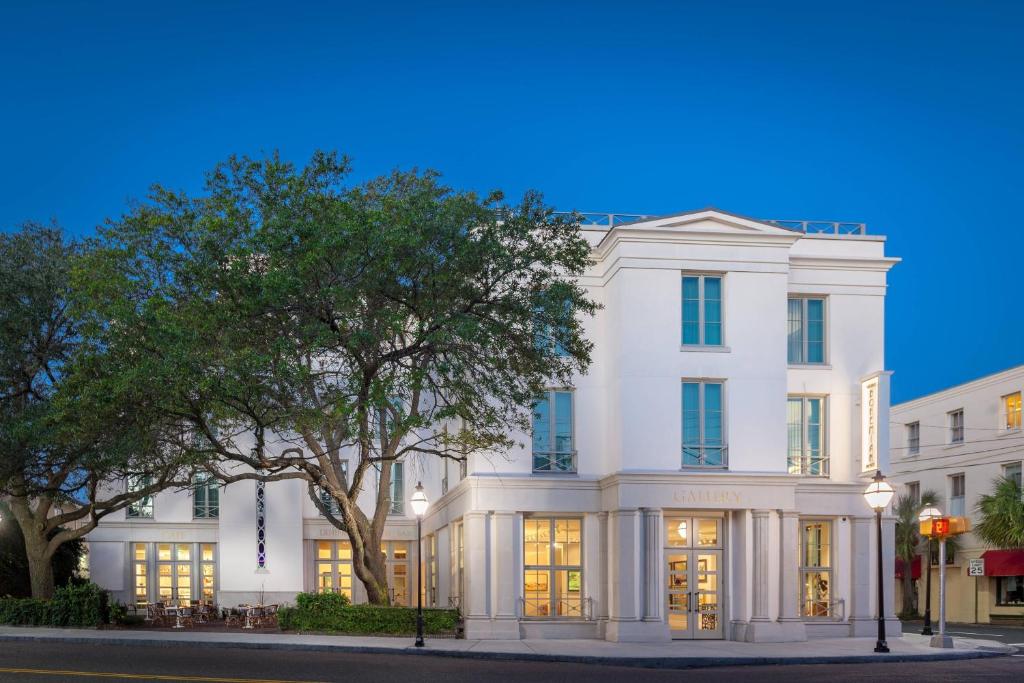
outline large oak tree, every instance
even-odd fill
[[[499,457],[514,445],[510,433],[529,430],[529,407],[546,386],[565,386],[590,363],[591,345],[583,336],[580,320],[597,308],[576,281],[587,266],[590,250],[574,219],[555,215],[534,192],[509,207],[498,192],[485,197],[443,186],[435,173],[398,172],[360,184],[347,185],[348,161],[331,153],[318,153],[301,169],[278,158],[233,158],[211,171],[201,196],[155,188],[149,198],[102,232],[102,246],[82,274],[95,306],[94,324],[104,331],[104,347],[126,383],[159,385],[163,415],[182,423],[180,446],[208,459],[208,467],[221,481],[301,479],[323,515],[351,538],[354,571],[374,603],[388,602],[385,558],[379,549],[391,500],[391,464],[399,459],[444,458],[463,460],[475,452]],[[375,493],[373,509],[365,512],[359,501]]]

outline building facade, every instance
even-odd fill
[[[466,465],[423,459],[397,463],[385,546],[393,602],[415,605],[416,526],[406,501],[419,480],[432,503],[423,521],[422,555],[425,604],[460,607],[469,638],[588,637],[630,642],[693,638],[777,641],[874,633],[877,597],[875,525],[861,492],[877,467],[888,471],[889,378],[883,358],[886,274],[897,260],[884,255],[885,237],[868,235],[860,225],[764,222],[710,209],[662,217],[602,216],[584,227],[594,260],[582,283],[603,309],[583,324],[595,345],[592,368],[568,387],[553,386],[534,408],[533,433],[514,435],[521,446],[508,453],[472,456]],[[91,576],[125,602],[204,597],[226,605],[256,601],[291,601],[298,591],[335,590],[365,601],[365,593],[352,573],[349,541],[320,515],[299,481],[260,485],[245,481],[221,489],[200,481],[192,492],[162,492],[118,518],[105,519],[89,537]],[[893,523],[887,518],[883,529],[885,567],[893,567]],[[884,576],[891,635],[900,633],[892,612],[893,576]],[[360,502],[372,510],[372,490]]]
[[[1024,449],[1024,432],[1022,428],[1022,393],[1024,389],[1024,369],[1022,365],[892,407],[893,435],[892,460],[895,481],[902,483],[905,491],[920,499],[922,492],[930,491],[937,495],[939,509],[945,514],[969,517],[972,529],[977,520],[976,506],[981,495],[992,493],[999,477],[1009,477],[1020,483]],[[988,622],[1000,616],[1020,616],[1024,611],[1024,551],[1001,551],[988,548],[971,532],[956,538],[956,550],[947,555],[947,620],[959,622]],[[932,575],[932,604],[934,613],[938,592],[938,557],[932,557],[927,563]],[[968,571],[971,559],[985,558],[984,576],[969,576]],[[920,596],[924,595],[926,581],[919,580],[916,587]],[[924,610],[924,599],[918,599],[919,609]]]

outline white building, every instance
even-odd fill
[[[919,498],[922,492],[931,491],[937,495],[939,508],[946,514],[969,517],[973,524],[977,521],[976,506],[980,495],[992,493],[996,479],[1005,476],[1021,481],[1021,469],[1024,458],[1024,433],[1022,429],[1022,392],[1024,388],[1024,369],[1023,365],[899,404],[891,409],[895,433],[892,460],[895,481],[901,482],[911,494]],[[1024,551],[1002,551],[987,548],[973,533],[957,538],[958,549],[947,558],[947,614],[949,620],[963,622],[988,622],[1000,616],[1019,617],[1024,606]],[[985,576],[975,577],[968,576],[970,559],[985,558]],[[933,615],[937,607],[937,558],[931,558]],[[919,583],[920,596],[924,596],[924,583]],[[923,598],[918,607],[923,610]]]
[[[861,494],[876,466],[888,471],[888,379],[883,352],[886,273],[898,260],[884,255],[885,237],[865,234],[861,224],[768,223],[709,209],[661,217],[601,216],[584,230],[593,247],[593,264],[582,283],[604,308],[585,325],[596,346],[592,368],[571,387],[555,387],[536,411],[535,435],[518,435],[529,446],[501,457],[472,457],[466,468],[419,460],[400,464],[394,500],[406,500],[421,479],[432,504],[422,524],[426,604],[461,607],[470,638],[591,637],[627,641],[708,638],[764,641],[875,634],[877,592],[874,519]],[[201,486],[193,496],[169,491],[133,509],[133,517],[108,518],[89,536],[91,577],[126,602],[204,595],[225,606],[256,599],[290,601],[298,591],[343,590],[359,602],[366,595],[352,573],[347,539],[320,516],[299,481],[266,484],[264,514],[259,514],[254,482],[235,483],[218,492]],[[394,601],[408,604],[415,574],[415,523],[407,506],[398,505],[384,535]],[[892,635],[900,634],[892,612],[892,574],[884,580]],[[885,567],[893,567],[891,520],[885,521]],[[372,510],[372,490],[360,502]]]

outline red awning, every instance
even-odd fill
[[[921,578],[921,556],[919,554],[913,558],[911,565],[911,578],[915,580]],[[895,563],[895,579],[902,579],[904,574],[904,561],[900,558],[896,558]]]
[[[985,562],[985,576],[1019,576],[1024,575],[1024,550],[987,550],[980,556]]]

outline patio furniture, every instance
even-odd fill
[[[224,608],[223,613],[224,622],[226,628],[242,626],[244,618],[244,612],[237,608]]]
[[[166,623],[167,617],[163,607],[155,603],[146,603],[146,614],[145,621],[152,624],[159,625],[163,625]]]
[[[180,607],[166,607],[166,611],[169,616],[174,616],[175,620],[175,625],[171,628],[180,629],[190,627],[194,627],[195,623],[193,615],[193,611],[191,607]]]

